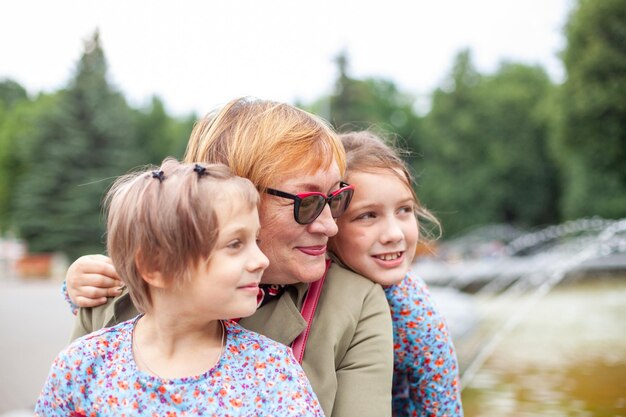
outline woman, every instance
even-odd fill
[[[326,247],[329,238],[338,232],[334,219],[346,208],[346,191],[340,182],[345,170],[345,153],[338,137],[321,119],[287,104],[242,98],[234,100],[196,124],[187,147],[185,162],[225,163],[237,175],[251,180],[262,193],[260,211],[260,247],[271,262],[261,281],[268,285],[265,300],[255,314],[238,322],[244,327],[260,333],[286,345],[291,345],[300,334],[308,334],[302,365],[327,417],[362,416],[382,417],[391,415],[391,393],[393,362],[392,329],[388,305],[382,287],[336,265],[328,269],[310,329],[301,312],[310,283],[321,279],[327,270]],[[67,280],[68,292],[74,301],[84,305],[85,298],[96,299],[107,294],[116,275],[104,257],[82,257],[69,268]],[[81,308],[73,337],[81,336],[104,326],[110,326],[135,316],[137,311],[125,292],[99,308]]]

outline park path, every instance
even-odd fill
[[[32,415],[33,407],[55,356],[68,343],[73,321],[73,317],[60,292],[61,282],[46,280],[26,280],[10,279],[0,276],[0,417],[18,417]]]

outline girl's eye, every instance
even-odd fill
[[[365,213],[361,214],[355,218],[357,219],[355,220],[363,220],[372,219],[376,217],[376,216],[374,212],[367,212]]]
[[[240,248],[243,244],[241,240],[237,239],[238,240],[231,241],[227,246],[227,247],[232,249],[236,249]]]
[[[401,213],[413,213],[414,210],[412,206],[404,206],[399,209],[400,214]]]

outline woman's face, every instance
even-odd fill
[[[325,258],[328,239],[336,234],[338,230],[336,223],[331,214],[328,204],[317,219],[308,225],[300,225],[295,221],[293,211],[295,201],[285,198],[264,194],[260,211],[261,232],[259,246],[271,263],[263,275],[262,282],[268,284],[291,284],[299,282],[312,282],[321,278],[325,270]],[[340,174],[337,164],[333,163],[328,169],[320,170],[311,175],[292,176],[270,186],[272,188],[292,194],[307,192],[319,192],[327,194],[339,188]]]

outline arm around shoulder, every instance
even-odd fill
[[[122,294],[114,298],[108,299],[106,304],[101,305],[97,307],[87,307],[79,309],[75,320],[71,340],[74,340],[87,334],[105,327],[110,327],[137,316],[138,311],[133,304],[127,289],[125,289]]]

